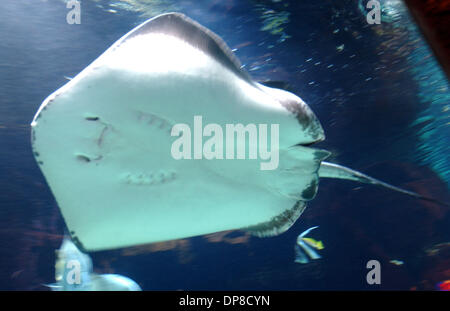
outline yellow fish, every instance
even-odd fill
[[[295,262],[298,263],[305,264],[309,262],[309,258],[313,260],[319,259],[322,257],[314,249],[320,250],[324,248],[322,241],[317,241],[311,238],[305,238],[304,236],[314,229],[319,228],[316,226],[308,229],[303,232],[297,237],[297,241],[295,247]]]
[[[318,241],[312,238],[308,238],[302,237],[302,240],[306,242],[306,243],[312,247],[313,247],[318,250],[320,250],[324,249],[324,247],[322,241]]]

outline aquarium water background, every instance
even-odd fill
[[[120,37],[145,20],[161,13],[175,11],[182,12],[219,34],[235,52],[247,71],[258,81],[280,81],[304,100],[314,111],[323,125],[327,138],[320,146],[333,152],[332,161],[348,166],[395,185],[447,202],[449,198],[450,166],[449,128],[450,96],[449,83],[401,1],[389,0],[380,1],[383,11],[381,25],[369,25],[366,20],[365,0],[268,0],[264,1],[250,0],[129,0],[117,1],[81,0],[81,25],[68,25],[66,0],[1,0],[0,9],[0,290],[49,290],[43,285],[54,282],[55,249],[59,247],[65,231],[63,219],[48,186],[32,155],[30,141],[30,122],[42,101],[83,69]],[[292,228],[281,236],[260,239],[239,231],[224,232],[193,238],[92,253],[95,272],[116,273],[132,278],[145,290],[375,290],[379,289],[434,290],[437,283],[450,279],[450,216],[448,208],[375,187],[336,180],[321,180],[318,194]],[[294,245],[298,234],[315,225],[321,226],[309,235],[323,242],[322,259],[306,264],[294,263]],[[366,263],[373,258],[381,263],[381,285],[368,285]],[[211,197],[211,206],[217,202]]]

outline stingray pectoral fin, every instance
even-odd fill
[[[286,231],[293,225],[303,212],[306,207],[306,203],[302,201],[298,201],[291,209],[286,210],[282,213],[274,217],[270,220],[259,224],[241,229],[248,232],[252,235],[260,237],[269,237],[278,235]]]
[[[335,178],[342,179],[351,180],[363,183],[371,184],[380,186],[411,196],[424,200],[434,202],[449,207],[450,205],[446,203],[441,202],[435,199],[420,195],[420,194],[397,187],[376,179],[357,171],[337,164],[326,162],[322,162],[320,166],[319,173],[319,178]]]
[[[287,91],[294,93],[296,92],[292,89],[292,88],[288,82],[284,81],[270,80],[266,80],[259,83],[261,84],[268,87],[281,89]]]

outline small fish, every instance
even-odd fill
[[[390,260],[389,262],[395,265],[400,266],[404,264],[404,262],[400,260],[392,259],[394,260]]]
[[[142,291],[138,284],[129,278],[115,274],[100,274],[93,273],[93,267],[91,258],[86,254],[82,253],[69,238],[65,237],[60,248],[56,252],[55,275],[56,283],[45,285],[54,291]]]
[[[450,291],[450,280],[444,280],[446,281],[439,282],[436,286],[437,290],[442,291]]]
[[[336,49],[338,52],[342,52],[344,49],[345,45],[343,44],[338,46],[337,45]]]
[[[316,226],[308,229],[303,232],[297,237],[297,241],[295,247],[295,256],[296,254],[295,262],[304,264],[309,262],[309,257],[313,260],[322,258],[314,249],[320,250],[324,248],[322,241],[317,241],[311,238],[304,238],[304,236],[314,229],[319,228]]]

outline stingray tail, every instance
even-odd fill
[[[370,184],[381,186],[407,195],[415,197],[419,199],[428,201],[432,202],[449,207],[450,205],[446,203],[437,200],[433,198],[427,197],[414,192],[410,191],[388,184],[384,182],[371,177],[362,173],[343,166],[332,163],[326,162],[322,162],[320,166],[319,173],[320,178],[334,178],[350,180]]]

